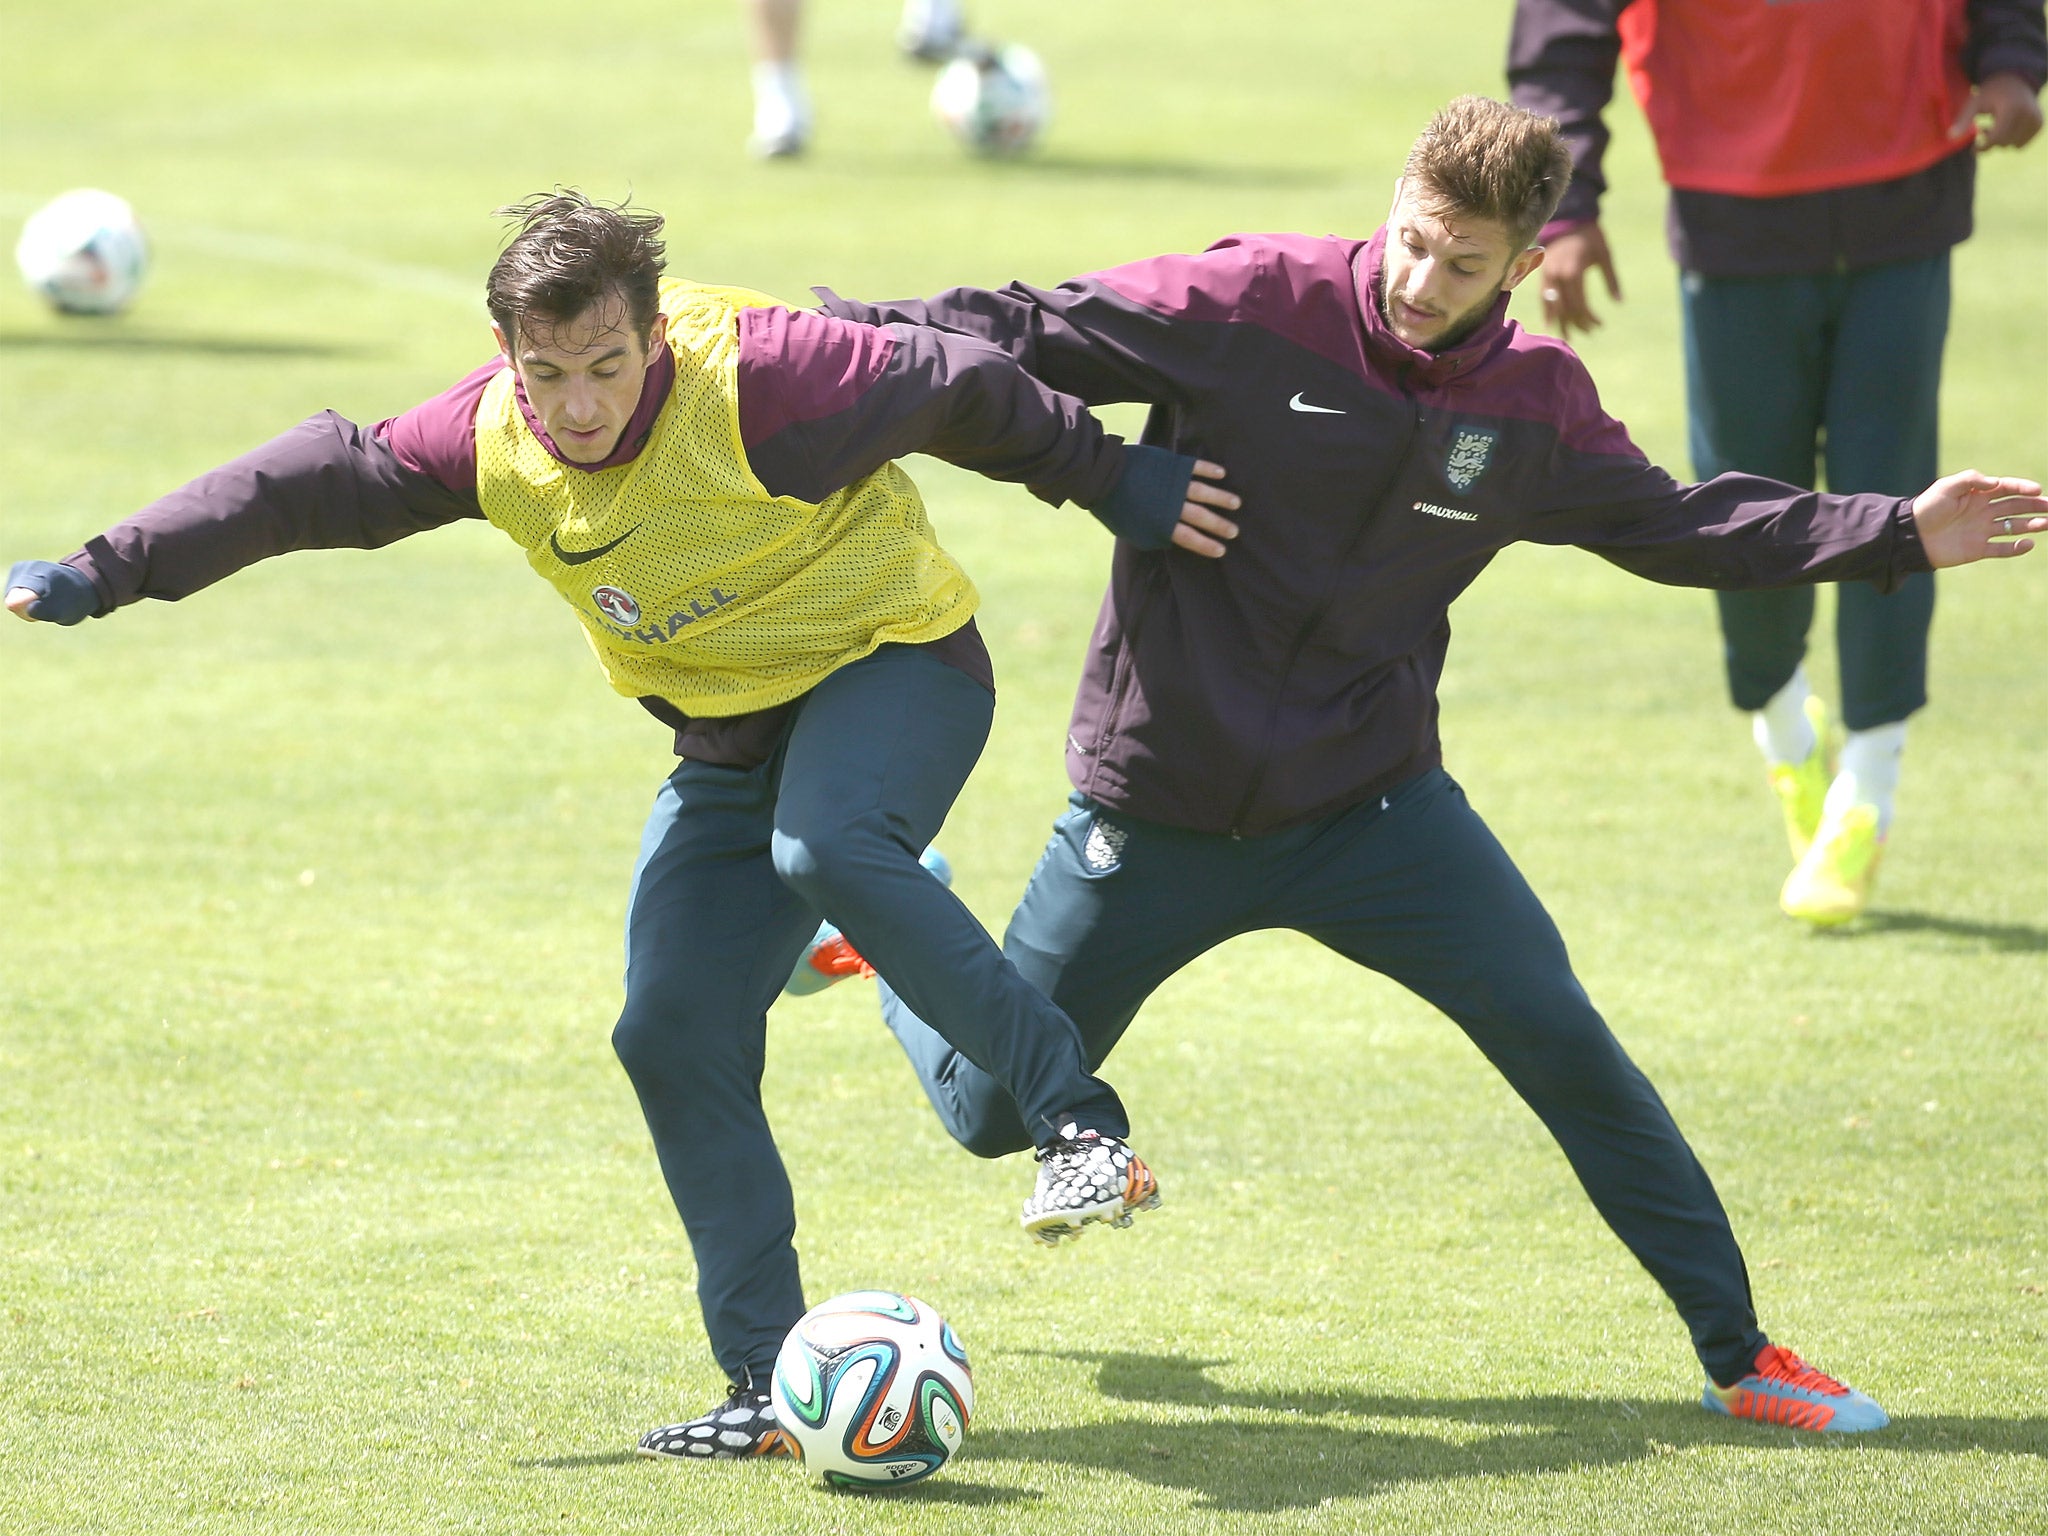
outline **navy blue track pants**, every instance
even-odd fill
[[[1950,255],[1818,274],[1759,278],[1712,278],[1687,272],[1681,287],[1692,457],[1699,479],[1741,470],[1811,489],[1821,457],[1830,491],[1917,495],[1938,475],[1938,389],[1950,307]],[[1926,703],[1927,646],[1935,600],[1934,575],[1922,571],[1887,595],[1865,581],[1839,585],[1836,630],[1844,723],[1857,731],[1903,720]],[[1737,708],[1756,711],[1787,683],[1803,658],[1815,608],[1814,588],[1803,587],[1716,593],[1730,695]]]
[[[993,695],[967,675],[913,647],[889,646],[831,675],[806,696],[770,761],[750,771],[684,761],[660,790],[643,839],[628,910],[625,1003],[612,1040],[641,1102],[667,1185],[692,1244],[706,1329],[715,1357],[732,1382],[765,1382],[785,1333],[803,1312],[790,1184],[768,1127],[760,1094],[769,1010],[823,914],[969,1061],[1010,1088],[1043,1142],[1063,1115],[1120,1135],[1129,1130],[1120,1101],[1086,1069],[1076,1026],[1022,978],[966,907],[918,863],[981,752],[993,715]]]
[[[1207,949],[1254,929],[1295,929],[1417,993],[1452,1017],[1550,1130],[1600,1213],[1674,1302],[1709,1373],[1726,1385],[1746,1371],[1766,1339],[1756,1326],[1746,1267],[1714,1188],[1651,1085],[1623,1051],[1576,981],[1555,923],[1449,775],[1434,769],[1379,800],[1270,836],[1236,839],[1132,820],[1078,795],[1058,824],[1007,931],[1005,951],[1080,1027],[1091,1068],[1101,1064],[1150,994]],[[884,986],[883,1009],[949,1132],[977,1155],[997,1157],[1030,1144],[1016,1107],[1001,1087],[945,1043]]]

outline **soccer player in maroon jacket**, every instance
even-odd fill
[[[1737,469],[1811,487],[1822,454],[1830,490],[1911,493],[1936,473],[1939,379],[1950,304],[1950,250],[1970,234],[1977,151],[2028,143],[2043,124],[2037,95],[2048,72],[2043,0],[1532,0],[1517,0],[1508,71],[1516,105],[1559,119],[1575,160],[1574,182],[1545,233],[1544,314],[1562,333],[1599,324],[1586,298],[1587,273],[1600,270],[1614,299],[1621,293],[1598,215],[1607,132],[1601,120],[1620,57],[1649,120],[1671,192],[1668,230],[1681,281],[1692,456],[1700,477]],[[1914,572],[1892,589],[1857,582],[1839,587],[1836,630],[1846,740],[1834,768],[1825,709],[1802,668],[1816,601],[1811,586],[1717,593],[1730,697],[1750,715],[1795,861],[1779,895],[1786,914],[1822,926],[1850,921],[1864,909],[1890,827],[1908,718],[1926,703],[1927,640],[1936,596],[1932,572]]]
[[[1074,1019],[1099,1064],[1158,985],[1208,949],[1248,930],[1291,927],[1406,986],[1450,1014],[1551,1130],[1599,1211],[1674,1302],[1706,1370],[1705,1406],[1745,1418],[1844,1432],[1886,1423],[1879,1406],[1769,1341],[1757,1325],[1745,1266],[1719,1199],[1665,1107],[1585,996],[1550,917],[1441,764],[1435,692],[1449,638],[1448,605],[1511,542],[1579,545],[1652,580],[1732,589],[1840,579],[1895,584],[1915,570],[2025,552],[2048,521],[2038,484],[1962,472],[1913,497],[1822,495],[1742,474],[1684,486],[1647,461],[1600,406],[1586,369],[1565,345],[1507,321],[1507,293],[1542,261],[1532,242],[1567,186],[1570,159],[1552,121],[1469,96],[1443,110],[1412,148],[1387,224],[1368,240],[1254,234],[1041,288],[955,289],[928,301],[868,305],[827,296],[827,312],[877,325],[907,322],[995,341],[1050,386],[1092,402],[1149,402],[1148,443],[1227,465],[1244,505],[1228,560],[1116,545],[1111,584],[1086,659],[1066,747],[1074,793],[1007,931],[1005,952]],[[1027,1147],[1026,1127],[1001,1090],[884,988],[884,1009],[952,1135],[983,1157]]]

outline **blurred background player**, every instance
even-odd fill
[[[1517,0],[1508,63],[1514,103],[1559,120],[1574,157],[1574,182],[1544,236],[1542,294],[1546,319],[1563,334],[1600,323],[1586,297],[1586,273],[1597,268],[1617,301],[1622,292],[1598,216],[1608,135],[1602,121],[1619,56],[1647,116],[1670,188],[1668,238],[1681,280],[1692,459],[1701,479],[1738,469],[1812,487],[1819,455],[1831,491],[1913,494],[1936,475],[1939,377],[1949,316],[1951,248],[1971,234],[1976,152],[2028,143],[2043,123],[2037,94],[2048,71],[2041,0],[1829,0],[1731,5],[1724,0]],[[1731,699],[1751,717],[1796,863],[1779,896],[1786,914],[1818,925],[1845,922],[1863,910],[1890,827],[1908,716],[1923,706],[1935,578],[1923,571],[1887,594],[1864,582],[1839,586],[1836,631],[1846,741],[1833,768],[1826,711],[1802,668],[1816,597],[1809,586],[1716,594]]]
[[[812,127],[812,111],[797,54],[803,0],[745,0],[753,59],[752,72],[754,116],[749,148],[762,158],[786,158],[801,154],[808,145]],[[898,45],[907,56],[921,62],[940,63],[952,58],[965,40],[963,12],[957,0],[904,0],[897,36]]]

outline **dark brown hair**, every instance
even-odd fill
[[[1517,250],[1530,246],[1555,211],[1571,179],[1571,157],[1555,121],[1482,96],[1468,95],[1455,99],[1439,111],[1411,148],[1402,174],[1418,203],[1431,214],[1454,212],[1499,223],[1507,229]]]
[[[489,312],[510,340],[529,316],[560,325],[615,294],[625,302],[632,329],[644,336],[659,310],[658,286],[664,263],[661,215],[595,202],[576,189],[560,187],[496,210],[496,216],[513,221],[517,228],[489,274],[486,297]]]

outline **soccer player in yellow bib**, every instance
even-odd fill
[[[892,459],[919,450],[1087,507],[1127,540],[1219,557],[1236,531],[1219,466],[1109,437],[1079,401],[1041,386],[995,346],[908,327],[871,327],[788,308],[758,293],[662,280],[661,219],[559,191],[506,210],[518,224],[486,287],[500,353],[440,396],[365,430],[328,411],[152,504],[59,562],[20,561],[7,578],[6,607],[26,619],[77,624],[144,597],[176,600],[264,557],[303,547],[373,547],[468,516],[505,529],[572,608],[609,682],[675,731],[680,764],[658,792],[631,887],[625,1003],[612,1040],[641,1101],[667,1184],[693,1244],[706,1331],[731,1395],[703,1416],[645,1434],[642,1454],[718,1460],[787,1452],[766,1389],[778,1345],[805,1308],[795,1252],[793,1198],[759,1099],[767,1010],[823,915],[959,1050],[1002,1083],[1035,1125],[1040,1165],[1024,1226],[1049,1242],[1157,1203],[1157,1182],[1127,1145],[1128,1122],[1114,1090],[1087,1071],[1075,1024],[1021,977],[970,913],[919,861],[982,749],[993,715],[992,667],[973,623],[976,589],[934,538],[916,488]]]

